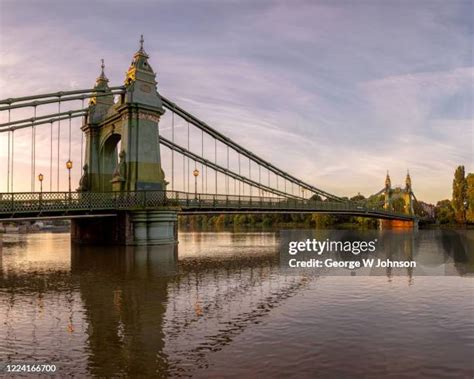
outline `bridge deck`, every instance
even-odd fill
[[[127,211],[173,207],[181,214],[260,213],[324,213],[339,214],[397,220],[414,220],[414,216],[380,209],[368,208],[352,202],[317,201],[282,198],[275,197],[196,194],[174,191],[132,191],[130,192],[80,193],[76,192],[12,193],[0,193],[0,220],[23,218],[35,218],[53,216],[61,216],[94,215],[114,211]]]

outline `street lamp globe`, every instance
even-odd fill
[[[69,159],[66,163],[66,167],[68,170],[72,169],[73,165],[73,162],[70,160]]]
[[[196,177],[198,177],[199,173],[199,171],[196,167],[193,172],[193,175]]]
[[[43,174],[40,173],[38,176],[38,180],[41,182],[42,182],[44,178]]]

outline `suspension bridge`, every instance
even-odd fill
[[[6,191],[0,193],[0,220],[34,220],[44,218],[71,218],[73,240],[86,242],[105,241],[128,244],[150,244],[176,241],[177,214],[258,213],[322,213],[341,214],[416,223],[413,208],[414,195],[411,186],[411,178],[407,175],[405,189],[392,190],[388,174],[384,188],[373,196],[381,201],[351,201],[327,192],[284,171],[226,136],[158,92],[155,72],[148,61],[149,57],[143,48],[143,37],[127,73],[123,86],[110,86],[103,63],[94,87],[89,89],[64,91],[0,100],[0,137],[5,137],[7,159],[2,168]],[[402,196],[406,202],[403,211],[392,209],[392,198]]]

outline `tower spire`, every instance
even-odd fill
[[[105,65],[103,57],[101,60],[101,71],[100,76],[97,78],[96,83],[96,87],[101,81],[105,82],[107,82],[109,81],[105,74]]]
[[[108,84],[109,81],[105,74],[105,66],[104,59],[101,59],[101,70],[100,74],[97,78],[94,87],[95,90],[99,90],[103,94],[111,91],[110,90]],[[96,96],[99,91],[95,91],[94,96],[90,98],[89,103],[90,105],[94,105],[100,102],[108,105],[113,104],[113,95],[108,96],[104,96],[98,97]]]
[[[140,46],[138,51],[134,55],[133,59],[129,68],[126,75],[125,84],[129,85],[137,80],[141,80],[149,83],[156,87],[156,76],[152,68],[148,62],[149,55],[145,51],[143,46],[144,44],[144,39],[142,34],[140,40]]]
[[[139,42],[140,44],[139,50],[135,53],[134,57],[139,56],[143,56],[147,58],[148,58],[148,54],[145,52],[144,47],[144,38],[143,34],[141,34]]]
[[[405,183],[406,185],[406,190],[412,191],[411,190],[411,179],[408,168],[407,170],[407,174]]]
[[[391,186],[391,180],[389,175],[389,171],[387,169],[387,172],[385,182],[385,186],[388,190]]]

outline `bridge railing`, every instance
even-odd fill
[[[189,193],[177,191],[129,191],[127,192],[70,192],[0,193],[0,214],[12,215],[26,213],[47,213],[60,212],[64,213],[81,211],[128,210],[161,207],[165,206],[182,208],[190,210],[211,209],[221,210],[232,209],[237,210],[242,209],[251,211],[253,209],[285,210],[344,211],[353,211],[358,214],[366,212],[395,215],[407,217],[407,215],[379,209],[370,209],[353,202],[344,202],[301,200],[275,197],[255,196],[245,196],[218,194]]]

